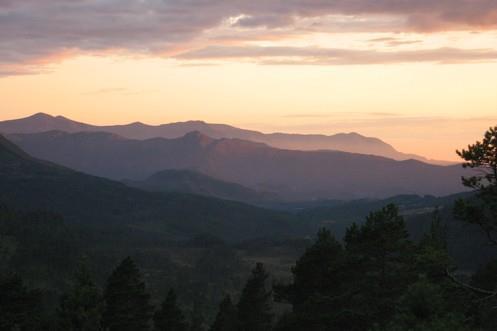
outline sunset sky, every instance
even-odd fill
[[[190,120],[224,123],[254,130],[329,134],[352,131],[381,138],[403,152],[416,153],[435,159],[456,160],[454,150],[474,141],[489,127],[497,124],[497,0],[175,0],[0,0],[0,120],[24,117],[39,111],[95,124],[112,124],[138,121],[153,124]]]

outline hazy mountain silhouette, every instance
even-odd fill
[[[421,156],[402,153],[396,150],[390,145],[376,138],[366,137],[356,133],[341,133],[333,135],[313,135],[278,133],[266,134],[255,131],[242,129],[222,124],[211,124],[200,121],[192,121],[166,124],[155,126],[143,124],[138,122],[125,125],[97,126],[76,122],[61,116],[54,117],[43,113],[39,113],[26,118],[0,122],[0,133],[8,134],[17,133],[37,133],[54,130],[58,130],[72,133],[84,131],[110,132],[126,138],[141,140],[160,137],[170,139],[180,137],[192,131],[197,131],[215,139],[224,138],[233,138],[264,143],[277,148],[297,150],[334,150],[371,155],[376,155],[399,160],[415,159],[435,164],[447,164],[449,162],[429,160]]]
[[[277,196],[268,192],[258,192],[254,190],[235,183],[231,183],[213,178],[204,174],[189,170],[172,169],[159,172],[142,181],[136,181],[124,180],[127,185],[149,191],[162,192],[182,192],[215,197],[223,199],[257,203],[263,202],[269,200],[276,200]]]
[[[236,139],[213,139],[198,132],[192,132],[180,138],[172,139],[157,138],[146,140],[130,140],[108,133],[84,132],[71,134],[58,131],[36,134],[20,134],[8,136],[24,149],[37,157],[59,163],[72,168],[96,175],[117,179],[128,178],[134,180],[142,180],[159,171],[170,169],[187,169],[194,170],[219,179],[240,184],[255,190],[274,192],[283,198],[308,200],[322,198],[332,198],[343,199],[367,197],[386,197],[398,194],[423,194],[444,195],[463,191],[460,178],[464,171],[460,166],[436,166],[413,160],[397,161],[377,156],[357,154],[334,151],[300,151],[276,149],[264,144]]]
[[[124,184],[74,171],[68,168],[33,158],[0,135],[0,202],[25,210],[48,210],[63,214],[67,221],[97,226],[120,233],[124,231],[132,231],[135,237],[141,233],[145,236],[158,237],[174,240],[192,237],[203,233],[217,236],[230,241],[269,235],[280,235],[300,233],[305,225],[297,223],[290,215],[251,206],[240,203],[187,194],[146,192],[138,189],[128,187]]]

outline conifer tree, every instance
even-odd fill
[[[318,232],[316,242],[309,248],[305,252],[301,258],[297,261],[295,266],[292,270],[294,278],[294,298],[293,302],[294,306],[305,303],[307,299],[315,294],[323,295],[330,294],[339,282],[338,276],[340,276],[343,266],[343,250],[340,243],[335,239],[329,230],[323,229]]]
[[[103,299],[100,291],[93,280],[87,264],[83,261],[78,268],[74,276],[73,284],[68,293],[62,296],[58,313],[60,330],[77,331],[96,331],[101,330],[101,323],[103,308]]]
[[[347,253],[348,265],[352,271],[350,281],[359,292],[355,297],[354,310],[357,315],[364,322],[363,329],[368,329],[375,323],[381,324],[388,321],[394,312],[397,298],[406,290],[410,280],[409,270],[412,263],[412,244],[409,240],[403,217],[399,215],[398,209],[395,205],[391,204],[379,210],[369,214],[364,224],[360,226],[353,226],[347,230],[345,238]]]
[[[140,272],[131,258],[127,256],[112,273],[107,282],[107,286],[104,292],[105,306],[105,310],[103,316],[103,325],[110,331],[136,331],[149,330],[151,316],[153,308],[150,304],[150,296],[147,294],[144,281]]]
[[[183,313],[179,307],[178,307],[176,294],[173,289],[170,289],[165,299],[161,305],[160,310],[156,311],[154,315],[154,320],[155,330],[160,331],[188,331],[188,325],[186,321]]]
[[[297,261],[295,267],[292,268],[293,278],[293,283],[289,285],[275,285],[276,300],[292,303],[293,309],[293,314],[287,314],[278,323],[279,328],[294,329],[320,330],[324,329],[332,330],[331,321],[335,322],[332,317],[338,313],[344,305],[343,301],[347,299],[346,291],[343,287],[345,274],[345,258],[342,246],[327,229],[321,229],[318,233],[316,242],[307,249]],[[336,300],[339,296],[342,300]]]
[[[477,170],[472,173],[476,175],[461,178],[463,185],[475,191],[476,195],[470,199],[457,201],[454,210],[457,217],[467,222],[478,225],[485,233],[489,242],[497,246],[497,125],[486,132],[482,141],[478,141],[474,144],[468,146],[467,150],[457,151],[457,154],[464,160],[463,167]]]
[[[269,276],[265,270],[262,263],[257,263],[241,294],[240,300],[237,306],[238,312],[239,331],[266,331],[271,329],[273,316],[272,309],[272,292],[266,289],[266,283]]]
[[[219,310],[213,323],[209,331],[227,331],[236,330],[237,326],[237,313],[236,308],[233,304],[230,296],[228,294],[222,301],[219,306]]]

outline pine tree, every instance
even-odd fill
[[[409,240],[403,217],[399,215],[398,209],[395,205],[391,204],[378,211],[370,213],[363,225],[348,228],[345,239],[349,269],[352,271],[350,281],[358,290],[354,311],[359,315],[364,322],[363,329],[368,329],[375,323],[381,324],[388,321],[395,309],[396,300],[408,286],[410,279],[409,269],[412,264],[412,244]]]
[[[173,289],[170,289],[166,297],[161,306],[160,310],[157,311],[154,316],[154,320],[155,330],[160,331],[184,331],[188,330],[188,326],[185,320],[185,316],[177,304],[177,298],[175,293]]]
[[[107,286],[104,293],[105,304],[106,304],[103,316],[104,326],[111,331],[134,331],[149,330],[150,319],[153,308],[149,303],[150,298],[146,291],[145,285],[140,272],[130,257],[126,257],[121,263],[112,273],[107,282]]]
[[[287,329],[328,330],[333,329],[330,322],[336,323],[332,317],[340,312],[347,298],[348,289],[342,287],[345,280],[345,258],[342,246],[333,236],[329,230],[321,229],[318,233],[316,242],[304,252],[292,269],[293,277],[293,283],[289,285],[275,285],[276,300],[292,303],[293,309],[293,314],[287,314],[278,323],[279,328]]]
[[[229,331],[236,330],[237,324],[237,312],[236,308],[233,304],[230,296],[228,294],[222,301],[219,306],[219,310],[217,314],[214,322],[211,327],[209,331]]]
[[[334,238],[329,230],[323,229],[318,232],[317,240],[310,248],[306,250],[303,256],[297,261],[295,266],[292,270],[294,278],[294,298],[293,302],[294,306],[305,303],[308,298],[316,294],[322,295],[331,294],[340,281],[338,278],[341,272],[343,259],[343,250],[340,243]]]
[[[497,246],[497,125],[486,132],[482,141],[477,141],[474,145],[469,145],[467,150],[457,151],[457,154],[464,160],[463,167],[466,168],[477,169],[477,171],[473,171],[473,176],[467,177],[463,177],[462,181],[463,185],[475,191],[476,195],[470,199],[464,200],[458,200],[455,205],[454,210],[457,217],[469,223],[479,226],[485,233],[489,242]]]
[[[238,311],[239,331],[266,331],[271,329],[273,316],[271,304],[272,300],[272,292],[266,289],[266,282],[269,276],[266,272],[262,263],[257,263],[243,290],[237,307]]]
[[[58,313],[59,319],[59,329],[63,330],[86,331],[97,331],[101,329],[101,321],[103,309],[103,299],[100,291],[97,287],[92,278],[88,267],[85,262],[82,262],[75,274],[74,282],[69,292],[62,297]]]

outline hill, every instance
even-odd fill
[[[293,234],[297,231],[302,231],[302,227],[290,216],[284,213],[272,211],[239,203],[187,194],[146,192],[106,179],[92,176],[50,163],[32,158],[3,137],[0,137],[0,201],[23,210],[44,209],[62,214],[68,222],[106,228],[115,230],[115,234],[132,233],[134,237],[145,237],[149,240],[176,240],[190,238],[203,233],[217,236],[230,241],[253,238],[260,236]]]
[[[133,180],[142,180],[160,171],[170,169],[187,169],[196,171],[221,180],[236,183],[258,191],[276,192],[283,199],[296,200],[378,198],[400,194],[443,195],[461,192],[463,188],[460,182],[460,177],[465,171],[459,166],[436,166],[413,160],[399,161],[377,156],[357,154],[334,151],[300,151],[276,149],[264,144],[236,139],[213,139],[197,131],[175,139],[156,138],[145,140],[135,140],[123,138],[114,134],[99,132],[83,132],[71,134],[57,131],[36,134],[24,134],[8,135],[10,139],[34,156],[61,164],[87,173],[119,180],[126,178]]]
[[[19,133],[37,133],[55,130],[71,133],[80,132],[106,132],[113,133],[126,138],[140,140],[156,138],[165,138],[169,139],[178,138],[190,132],[195,131],[216,139],[224,138],[245,140],[264,143],[276,148],[296,150],[332,150],[371,155],[376,155],[399,160],[415,159],[425,162],[445,165],[449,163],[441,161],[429,160],[421,156],[399,152],[392,146],[377,138],[366,137],[357,133],[340,133],[333,135],[276,133],[265,134],[257,131],[242,129],[223,124],[212,124],[201,121],[191,121],[165,124],[154,126],[138,122],[122,125],[97,126],[74,121],[61,116],[54,117],[43,113],[39,113],[32,116],[25,118],[0,122],[0,133],[8,134]]]
[[[132,181],[128,180],[122,181],[127,185],[148,191],[157,192],[181,192],[214,197],[222,199],[248,202],[253,203],[258,203],[270,200],[276,200],[277,196],[268,192],[258,192],[238,184],[228,182],[216,179],[212,177],[190,170],[169,169],[156,173],[142,181]]]

